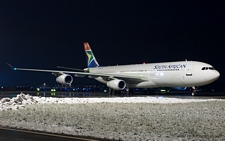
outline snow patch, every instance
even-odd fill
[[[11,110],[15,110],[20,109],[25,107],[25,105],[28,105],[38,103],[38,101],[33,98],[34,97],[28,94],[27,95],[22,93],[20,94],[18,94],[17,97],[11,98],[12,99],[8,98],[2,98],[0,101],[0,111]]]

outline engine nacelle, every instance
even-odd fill
[[[117,79],[113,80],[107,82],[107,87],[111,88],[115,90],[123,90],[126,86],[126,85],[125,81]]]
[[[61,75],[56,78],[56,82],[61,84],[64,85],[71,85],[71,84],[73,81],[73,77],[71,75],[67,74],[63,74]]]

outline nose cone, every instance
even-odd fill
[[[220,73],[217,71],[215,71],[213,75],[214,75],[216,81],[220,76]]]
[[[208,80],[212,82],[216,81],[220,76],[220,74],[217,70],[213,70],[209,76],[208,74]]]
[[[204,74],[204,85],[209,84],[215,81],[220,77],[220,73],[216,70],[211,70],[213,71],[206,71],[204,72],[208,72]]]

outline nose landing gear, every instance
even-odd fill
[[[192,88],[192,96],[195,96],[197,94],[197,90],[194,85]]]

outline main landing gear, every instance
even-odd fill
[[[121,90],[116,90],[109,88],[108,94],[110,95],[108,96],[114,96],[116,94],[121,94]]]
[[[119,94],[120,95],[122,91],[123,90],[116,90],[109,88],[109,91],[108,92],[109,96],[114,96],[115,94]],[[126,90],[126,92],[125,96],[129,96],[131,93],[132,95],[132,92],[134,91],[130,90],[131,89],[127,87]]]
[[[130,92],[129,89],[130,91],[129,87],[126,87],[126,91],[127,97],[130,93]]]
[[[115,90],[110,88],[109,89],[109,95],[113,95],[112,96],[115,94]]]

